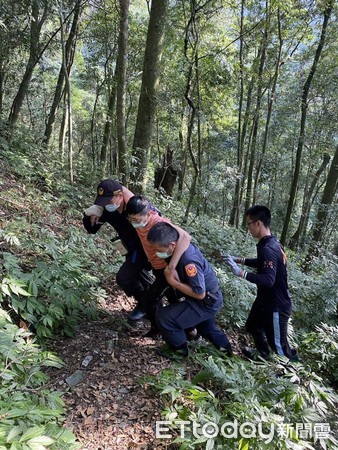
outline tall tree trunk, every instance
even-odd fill
[[[287,236],[288,229],[290,224],[292,212],[294,206],[297,189],[298,187],[301,163],[303,147],[304,145],[306,121],[307,117],[308,97],[314,75],[325,43],[327,27],[334,4],[334,0],[330,0],[327,4],[324,14],[321,35],[312,66],[306,81],[303,87],[301,103],[301,113],[300,130],[297,149],[295,167],[290,192],[289,200],[281,237],[281,241],[282,245],[285,245]]]
[[[179,134],[180,151],[181,157],[181,162],[180,167],[178,171],[178,200],[182,199],[185,174],[186,167],[187,161],[187,153],[185,150],[185,144],[186,140],[184,136],[184,132],[187,128],[186,123],[187,119],[185,113],[185,100],[182,98],[181,124]]]
[[[196,157],[193,148],[193,131],[195,123],[196,114],[198,113],[196,106],[193,100],[193,76],[198,74],[198,49],[199,35],[196,26],[196,19],[197,9],[196,0],[191,0],[191,15],[186,27],[185,36],[185,43],[184,50],[185,56],[188,62],[188,71],[185,94],[185,98],[189,107],[189,116],[187,134],[187,147],[191,160],[194,172],[187,206],[183,220],[183,224],[187,222],[188,218],[196,192],[197,181],[200,174],[200,162],[199,149]],[[189,49],[191,52],[191,56],[189,56]]]
[[[94,151],[95,155],[97,154],[99,145],[98,143],[97,122],[96,117],[97,107],[99,100],[102,83],[97,83],[96,88],[96,93],[93,107],[91,117],[90,127],[91,143],[92,148]],[[104,174],[106,169],[107,163],[107,162],[106,158],[102,159],[102,154],[101,152],[100,166],[102,174]]]
[[[132,190],[140,192],[144,192],[146,186],[148,165],[151,141],[153,130],[156,106],[156,95],[159,81],[161,56],[162,56],[162,47],[164,35],[168,4],[168,0],[156,0],[151,3],[150,17],[147,35],[146,45],[143,68],[141,91],[139,101],[137,118],[133,144],[133,158],[135,165],[131,173]]]
[[[247,134],[248,130],[250,117],[251,113],[252,95],[253,92],[255,75],[253,75],[249,83],[248,90],[246,98],[246,106],[244,115],[243,120],[242,132],[240,136],[243,154],[242,170],[238,175],[239,187],[238,185],[239,195],[239,203],[241,206],[245,184],[247,173],[247,165],[249,157],[249,151],[251,144],[252,132],[252,128],[251,128],[248,139]],[[239,214],[235,224],[238,229],[239,226]],[[247,143],[247,150],[244,154],[244,144]]]
[[[320,248],[323,242],[325,234],[325,230],[331,216],[330,208],[337,193],[338,189],[338,147],[337,145],[335,152],[330,168],[320,204],[318,208],[317,214],[313,230],[313,234],[311,244],[309,248],[307,256],[304,263],[304,269],[308,270],[314,257],[318,256]]]
[[[315,189],[318,184],[321,175],[329,163],[331,157],[327,154],[324,154],[322,163],[316,172],[309,188],[306,192],[304,192],[303,202],[301,215],[298,226],[296,231],[292,237],[288,245],[291,249],[296,250],[301,240],[303,245],[305,240],[307,224],[308,224],[310,209],[313,203],[314,199],[314,193]]]
[[[65,37],[64,22],[62,2],[60,2],[59,17],[60,21],[61,33],[62,59],[62,68],[64,73],[65,85],[65,105],[67,109],[67,115],[68,121],[67,125],[68,129],[68,158],[69,176],[70,182],[72,185],[74,181],[73,172],[73,159],[72,136],[72,124],[71,101],[71,91],[70,80],[68,72],[66,48]]]
[[[115,73],[110,91],[108,103],[108,107],[107,116],[104,129],[100,157],[100,163],[102,167],[105,167],[108,161],[108,150],[110,145],[113,120],[114,113],[116,101],[116,82],[115,84],[116,76],[116,71]]]
[[[263,89],[262,82],[263,84],[262,78],[266,57],[267,35],[267,24],[262,39],[260,55],[260,62],[258,71],[257,90],[257,95],[255,112],[253,122],[253,128],[251,145],[250,152],[250,156],[249,167],[247,177],[247,186],[245,198],[245,210],[247,210],[251,204],[252,199],[253,179],[253,174],[255,162],[256,154],[257,137],[258,135],[261,107],[262,93]],[[243,215],[243,219],[242,226],[245,227],[246,222],[245,215]]]
[[[243,34],[244,12],[244,8],[245,0],[241,0],[241,5],[240,28],[240,38],[239,61],[239,68],[240,88],[239,103],[237,137],[237,162],[238,174],[242,174],[243,158],[243,146],[244,144],[242,140],[242,114],[244,94],[244,84],[243,61]],[[229,225],[238,227],[239,221],[240,197],[240,193],[241,181],[240,177],[237,177],[235,188],[235,193],[231,212],[229,221]]]
[[[200,115],[201,107],[201,97],[199,77],[199,62],[198,49],[196,48],[194,68],[195,73],[196,87],[197,109],[196,120],[197,118],[197,156],[196,160],[198,168],[198,173],[197,177],[198,185],[198,200],[196,211],[197,215],[199,215],[201,211],[200,210],[200,206],[202,202],[201,196],[202,180],[202,144],[201,123],[201,119]],[[198,42],[198,36],[197,38],[197,44]]]
[[[275,67],[275,71],[272,80],[271,92],[269,98],[267,115],[264,133],[262,149],[256,170],[254,185],[253,204],[257,204],[257,196],[258,186],[261,174],[264,159],[267,147],[270,124],[273,107],[275,96],[278,77],[281,64],[281,58],[283,43],[281,28],[280,11],[278,7],[277,17],[278,15],[278,33],[279,43],[278,50]]]
[[[49,9],[49,5],[47,1],[45,2],[41,17],[39,17],[40,9],[39,11],[40,4],[40,0],[32,0],[32,6],[30,28],[30,37],[29,56],[24,75],[22,79],[17,93],[12,104],[8,121],[11,128],[14,127],[18,119],[25,96],[27,93],[34,69],[41,55],[40,48],[40,37],[41,29],[48,16]]]
[[[186,94],[185,95],[189,105],[190,109],[190,117],[188,125],[187,136],[187,148],[189,152],[191,159],[194,171],[192,183],[190,187],[190,193],[188,202],[187,206],[183,220],[183,223],[186,223],[191,209],[194,197],[196,193],[196,188],[197,182],[199,175],[200,170],[199,169],[198,160],[195,155],[193,150],[192,135],[195,121],[196,113],[196,108],[190,96],[191,75],[192,67],[188,79]]]
[[[0,118],[2,115],[3,110],[4,94],[5,76],[5,64],[6,66],[4,59],[1,58],[0,61]]]
[[[80,17],[82,9],[81,4],[82,0],[77,0],[74,9],[74,15],[71,28],[69,34],[68,38],[65,45],[65,61],[66,71],[69,77],[70,72],[73,62],[75,52],[77,35],[78,31]],[[48,120],[46,126],[43,139],[43,143],[49,146],[50,141],[54,128],[55,120],[58,109],[60,104],[64,82],[65,76],[65,71],[63,65],[60,69],[53,100],[51,108],[48,116]]]
[[[118,160],[118,170],[120,178],[123,184],[127,184],[128,172],[127,146],[126,141],[126,114],[125,110],[126,104],[126,74],[127,66],[126,62],[127,54],[128,32],[128,22],[129,0],[120,0],[120,26],[118,44],[118,53],[116,69],[117,81],[116,115],[117,123]]]
[[[62,161],[64,159],[65,155],[65,147],[67,131],[68,123],[68,112],[66,95],[64,92],[63,99],[63,112],[59,133],[59,150],[61,157]]]

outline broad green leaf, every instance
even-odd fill
[[[40,437],[45,431],[44,427],[41,427],[37,426],[35,427],[29,428],[22,436],[20,440],[20,442],[28,441],[31,439]]]
[[[21,426],[17,426],[13,428],[12,428],[8,434],[6,440],[6,442],[11,443],[16,437],[22,433],[23,429]]]

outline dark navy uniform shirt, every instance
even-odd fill
[[[216,290],[219,286],[218,280],[209,262],[205,258],[200,251],[194,244],[190,244],[187,250],[183,254],[178,263],[176,269],[181,282],[189,284],[194,292],[198,294],[205,292]]]
[[[252,267],[257,268],[257,273],[248,273],[246,277],[247,280],[257,285],[257,293],[256,302],[265,310],[277,312],[287,312],[291,313],[291,300],[288,289],[287,280],[286,255],[282,246],[279,242],[273,235],[269,235],[262,238],[257,245],[257,258],[251,259],[245,259],[245,265]]]

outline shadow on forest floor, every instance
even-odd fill
[[[133,328],[127,325],[127,316],[134,306],[133,300],[126,297],[117,287],[111,290],[110,299],[101,305],[100,319],[93,321],[83,321],[78,327],[73,337],[61,337],[49,343],[49,348],[57,354],[66,364],[62,369],[49,369],[50,385],[65,393],[63,397],[68,409],[68,415],[64,425],[73,431],[81,444],[81,450],[122,450],[126,449],[153,450],[169,449],[174,450],[178,446],[165,440],[155,439],[155,430],[156,420],[164,420],[161,416],[162,405],[156,393],[141,379],[148,375],[156,375],[164,369],[171,366],[171,362],[159,357],[155,352],[155,348],[163,344],[161,340],[155,340],[141,337],[147,330],[147,321],[137,323],[137,327]],[[68,385],[71,375],[80,377],[81,381],[72,387]],[[87,360],[91,360],[87,366],[83,365]],[[187,371],[195,369],[186,367]]]

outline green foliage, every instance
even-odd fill
[[[299,350],[304,358],[311,367],[313,371],[321,373],[332,383],[334,383],[337,387],[338,379],[338,345],[337,341],[338,331],[338,326],[330,326],[325,323],[321,323],[321,325],[316,327],[316,331],[311,332],[302,337]]]
[[[152,383],[162,396],[166,404],[163,414],[164,420],[170,421],[171,435],[177,436],[174,442],[182,444],[180,449],[217,449],[228,450],[249,448],[253,450],[272,449],[312,449],[314,444],[320,448],[335,449],[338,443],[332,435],[317,439],[315,444],[311,435],[300,434],[300,430],[316,429],[317,424],[332,423],[338,399],[333,391],[323,386],[320,378],[300,365],[296,367],[277,359],[273,362],[250,363],[237,358],[225,359],[215,356],[204,357],[200,354],[195,357],[201,369],[190,382],[185,377],[184,372],[175,369],[162,372]],[[231,424],[238,429],[234,435],[225,429],[212,438],[203,426],[211,423],[215,424],[221,431],[223,424]],[[189,421],[183,432],[179,421]],[[249,429],[240,426],[249,423]]]
[[[48,377],[44,371],[44,367],[60,367],[62,362],[50,352],[42,350],[36,343],[26,326],[45,344],[44,338],[53,338],[59,333],[71,335],[80,320],[96,318],[97,304],[106,294],[102,288],[98,288],[97,274],[110,274],[117,269],[115,263],[110,263],[111,254],[104,238],[96,239],[78,230],[79,204],[83,203],[84,194],[80,189],[54,182],[54,173],[43,178],[43,187],[35,183],[41,173],[34,172],[34,166],[21,164],[19,156],[26,152],[22,144],[16,165],[14,152],[11,160],[17,167],[15,178],[10,175],[1,194],[6,221],[0,232],[1,251],[0,290],[0,325],[0,449],[40,450],[44,449],[69,450],[79,448],[74,435],[62,426],[66,410],[60,392],[48,391]],[[12,323],[10,318],[17,323],[23,319],[22,329]],[[73,205],[73,209],[65,210],[66,201]],[[53,189],[49,193],[50,179]]]
[[[64,415],[64,404],[59,393],[46,390],[44,386],[49,379],[42,370],[45,367],[61,367],[63,363],[59,358],[47,351],[42,351],[32,338],[31,333],[19,328],[11,322],[9,315],[0,308],[0,377],[1,381],[0,394],[0,449],[30,450],[41,450],[46,448],[58,450],[71,450],[79,447],[73,434],[60,426]]]
[[[4,252],[2,256],[3,260],[4,274],[1,284],[0,297],[5,300],[14,312],[34,327],[38,337],[51,337],[56,332],[71,335],[81,316],[85,315],[89,318],[95,317],[97,296],[95,286],[99,280],[84,270],[85,264],[81,257],[83,250],[83,240],[81,236],[72,235],[63,241],[50,233],[45,236],[45,242],[33,243],[36,252],[33,269],[25,272],[21,269],[20,259],[10,253]],[[31,245],[32,241],[25,243]]]
[[[324,257],[320,260],[316,261],[310,272],[306,274],[300,270],[295,263],[289,264],[289,284],[294,306],[294,319],[298,326],[307,330],[313,330],[318,323],[325,322],[331,324],[337,323],[338,287],[338,280],[336,275],[338,267],[337,258],[328,259]]]

